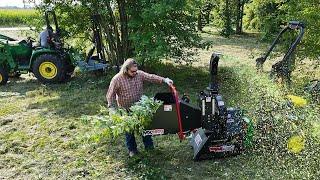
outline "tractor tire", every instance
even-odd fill
[[[65,80],[65,75],[66,75],[64,62],[57,57],[56,55],[48,54],[43,54],[36,58],[36,59],[33,64],[33,72],[35,76],[40,82],[45,83],[54,83],[61,82]]]
[[[5,69],[2,67],[0,67],[0,85],[5,85],[7,83],[8,79],[8,74],[6,70],[7,69]]]

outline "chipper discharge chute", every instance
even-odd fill
[[[198,105],[193,105],[188,102],[189,100],[184,98],[180,99],[178,96],[178,92],[174,86],[170,86],[171,93],[160,93],[156,94],[155,99],[163,101],[163,105],[159,108],[154,117],[149,130],[144,131],[146,135],[152,135],[173,134],[178,133],[180,140],[185,139],[186,135],[190,133],[191,135],[190,144],[193,148],[194,152],[193,160],[197,160],[208,159],[216,157],[221,157],[233,155],[236,155],[244,151],[246,145],[250,145],[253,131],[252,123],[248,119],[244,118],[241,110],[233,108],[226,108],[225,104],[221,96],[218,92],[218,85],[216,80],[219,57],[214,53],[211,58],[210,65],[211,82],[210,83],[206,90],[200,92],[198,98]]]

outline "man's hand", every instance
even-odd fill
[[[167,78],[165,78],[164,81],[168,86],[172,85],[173,83],[173,81],[171,79]]]

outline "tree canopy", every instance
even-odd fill
[[[178,60],[188,61],[193,52],[188,50],[194,47],[201,47],[201,39],[196,29],[196,24],[197,20],[196,15],[198,7],[197,5],[198,1],[180,0],[160,0],[156,1],[148,0],[134,0],[130,1],[120,0],[106,0],[102,1],[94,0],[65,0],[62,1],[44,0],[38,8],[42,10],[53,7],[57,14],[62,25],[72,38],[82,34],[89,40],[91,32],[91,16],[99,14],[101,18],[101,27],[108,49],[108,58],[112,61],[122,61],[129,57],[134,57],[143,62],[156,61],[162,58],[168,57],[172,57]]]
[[[62,26],[68,33],[70,37],[84,36],[86,42],[91,38],[92,30],[92,21],[91,16],[99,14],[101,17],[101,26],[107,49],[108,58],[113,62],[120,61],[120,62],[129,57],[136,57],[139,61],[148,62],[158,61],[164,58],[170,57],[176,60],[190,61],[195,51],[191,50],[195,47],[204,47],[208,45],[203,43],[198,31],[202,31],[203,26],[210,22],[220,30],[221,34],[227,37],[235,33],[240,34],[245,30],[256,30],[262,32],[262,40],[272,40],[276,34],[281,30],[281,25],[286,25],[290,20],[300,21],[306,24],[306,32],[301,44],[299,46],[299,53],[296,55],[318,60],[320,52],[320,31],[319,27],[320,9],[319,3],[313,0],[299,0],[295,1],[279,0],[198,0],[194,1],[186,0],[160,0],[156,1],[150,0],[105,0],[101,1],[95,0],[44,0],[38,8],[42,11],[51,7],[57,12]]]
[[[320,51],[320,36],[319,38],[320,30],[319,28],[320,24],[319,18],[320,18],[319,10],[320,12],[320,6],[319,2],[312,0],[298,0],[294,1],[280,0],[252,0],[246,7],[245,14],[246,14],[244,22],[245,22],[245,27],[249,29],[255,29],[263,32],[263,39],[272,39],[273,35],[281,30],[280,25],[284,25],[291,21],[298,21],[303,22],[306,26],[306,32],[302,40],[300,51],[297,55],[307,57],[314,59],[319,59]]]

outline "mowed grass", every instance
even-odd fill
[[[223,51],[224,56],[220,59],[219,78],[221,93],[228,106],[239,107],[247,111],[246,115],[256,123],[255,146],[239,156],[195,162],[192,160],[193,152],[187,141],[180,142],[177,135],[158,136],[154,138],[156,149],[152,151],[144,151],[142,145],[141,138],[137,137],[140,153],[139,158],[129,159],[123,138],[107,139],[103,137],[103,130],[88,122],[83,122],[81,116],[98,114],[101,106],[105,105],[105,94],[109,83],[114,73],[101,77],[97,77],[91,74],[78,74],[65,84],[42,85],[33,78],[25,76],[19,79],[12,79],[6,86],[0,87],[0,102],[1,106],[0,127],[0,177],[15,179],[76,179],[80,178],[91,179],[191,179],[195,178],[207,179],[316,179],[320,174],[319,168],[320,158],[319,104],[311,100],[303,90],[303,83],[299,83],[290,90],[269,80],[267,73],[256,73],[254,66],[254,58],[249,56],[248,52],[260,52],[267,44],[260,44],[255,37],[237,36],[227,39],[210,32],[202,35],[213,40],[214,46],[208,50],[201,50],[195,66],[187,66],[164,64],[146,68],[146,71],[159,74],[173,79],[180,94],[187,93],[191,96],[192,103],[196,104],[197,93],[206,88],[209,82],[208,62],[213,51]],[[306,141],[305,149],[299,154],[290,153],[286,147],[287,139],[294,135],[301,135],[305,137]],[[308,106],[303,108],[296,108],[288,106],[285,94],[293,94],[308,98]],[[169,91],[168,87],[164,85],[158,85],[146,84],[145,93],[151,97],[158,92]],[[303,72],[294,74],[294,78],[298,79],[309,68],[301,66]]]
[[[22,26],[28,26],[28,22],[29,22],[34,19],[41,18],[37,11],[33,9],[0,9],[0,27],[12,27],[24,25]]]

